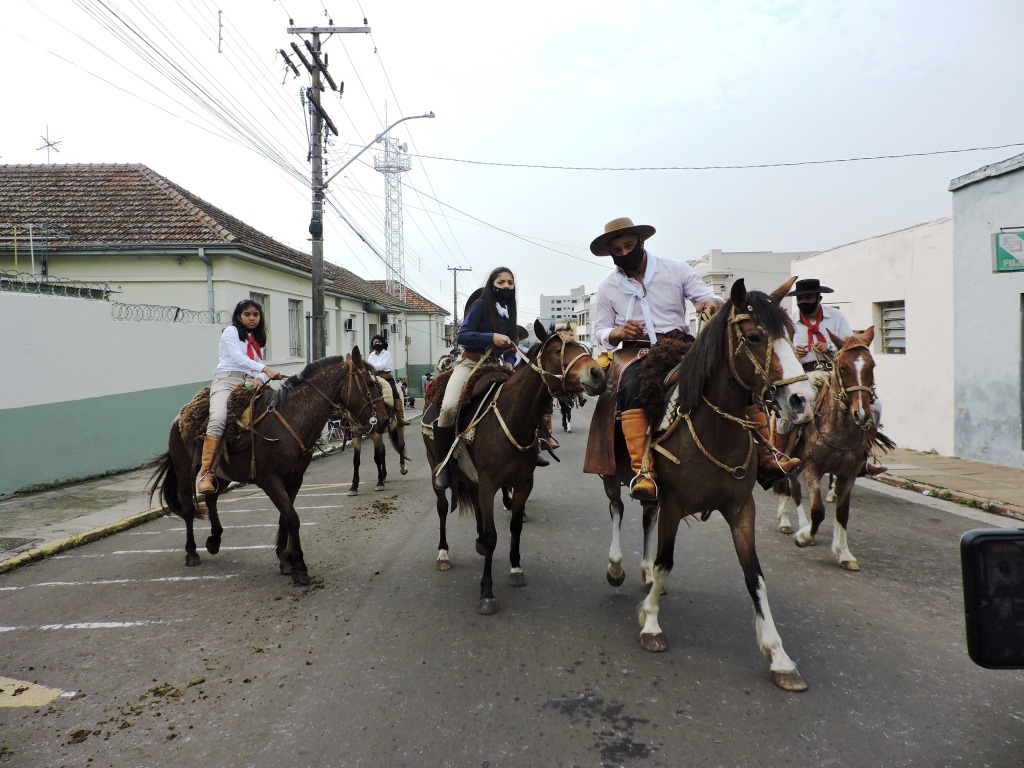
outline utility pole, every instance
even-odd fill
[[[317,360],[326,356],[326,333],[324,300],[323,213],[324,188],[323,179],[323,131],[325,123],[336,137],[339,131],[322,107],[320,97],[324,90],[323,79],[341,96],[344,85],[338,86],[327,70],[327,54],[321,54],[320,36],[347,33],[370,33],[370,27],[335,27],[330,19],[330,26],[302,28],[291,26],[286,30],[291,34],[310,35],[313,41],[303,40],[310,61],[296,43],[291,44],[292,49],[311,76],[311,86],[306,93],[311,115],[311,149],[310,156],[311,168],[312,212],[309,227],[312,243],[312,359]],[[281,50],[282,57],[292,65],[287,55]]]
[[[470,268],[449,267],[448,270],[453,272],[453,336],[450,340],[452,348],[455,344],[455,336],[457,335],[459,326],[458,311],[457,276],[459,271],[471,271]]]

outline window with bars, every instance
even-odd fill
[[[907,354],[906,334],[905,301],[893,301],[891,302],[882,302],[878,304],[881,333],[882,354]]]
[[[299,357],[303,355],[303,345],[302,300],[288,299],[289,356]]]

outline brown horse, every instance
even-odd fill
[[[663,586],[674,564],[674,548],[679,522],[685,517],[699,514],[704,521],[715,510],[720,511],[730,528],[735,549],[754,608],[758,647],[770,664],[774,683],[788,690],[805,690],[806,684],[786,653],[771,616],[765,582],[755,549],[755,506],[752,492],[756,478],[757,458],[752,431],[758,426],[745,417],[750,400],[780,411],[797,424],[811,419],[812,392],[790,342],[792,323],[778,304],[791,287],[792,279],[768,296],[760,292],[747,292],[742,278],[731,287],[730,298],[701,333],[682,361],[678,382],[669,394],[667,408],[656,429],[654,458],[660,487],[659,508],[646,519],[645,541],[657,529],[650,588],[638,611],[642,646],[651,652],[668,649],[658,619]]]
[[[404,432],[405,426],[397,420],[395,406],[390,386],[386,380],[374,377],[384,399],[387,420],[378,423],[376,427],[364,433],[359,430],[350,430],[351,442],[353,449],[353,477],[348,496],[359,495],[361,455],[362,441],[369,438],[373,446],[373,456],[377,471],[377,481],[374,491],[384,491],[387,474],[386,451],[383,432],[387,432],[393,447],[398,454],[401,474],[405,476],[408,472],[408,457],[406,450]]]
[[[536,465],[537,427],[552,397],[565,397],[584,392],[590,395],[600,394],[605,388],[604,373],[581,343],[551,334],[537,320],[534,329],[539,341],[527,356],[529,364],[518,368],[484,404],[474,420],[475,438],[471,444],[462,446],[468,453],[476,471],[475,481],[459,471],[458,492],[461,511],[474,511],[477,527],[476,550],[485,558],[477,612],[487,615],[496,613],[497,605],[493,592],[492,561],[497,539],[494,517],[494,499],[499,488],[511,489],[510,586],[523,586],[527,582],[521,564],[520,541],[526,503],[532,490]],[[450,569],[446,528],[449,505],[444,491],[435,488],[440,529],[437,562],[438,570]],[[422,427],[427,454],[433,474],[441,457],[435,457],[431,425],[424,423]],[[462,407],[464,412],[476,411],[476,404]],[[460,438],[467,430],[461,426]]]
[[[287,379],[279,390],[264,394],[253,407],[251,444],[223,456],[217,470],[219,481],[253,482],[267,494],[280,513],[276,550],[281,572],[292,575],[295,584],[305,586],[310,582],[300,543],[299,531],[300,521],[293,504],[317,441],[331,415],[339,408],[348,411],[356,423],[361,424],[385,418],[380,391],[356,348],[348,359],[337,357],[324,358],[305,367],[302,372]],[[205,546],[212,555],[219,551],[223,529],[217,511],[218,491],[205,495],[207,512],[197,507],[195,496],[195,478],[199,468],[201,444],[187,445],[182,437],[176,416],[171,428],[168,451],[157,459],[159,465],[148,486],[150,500],[159,490],[160,500],[169,510],[183,518],[186,524],[186,566],[197,566],[200,562],[193,531],[194,517],[209,517],[212,529]]]
[[[778,510],[779,530],[785,533],[793,532],[788,513],[790,501],[795,505],[799,524],[794,543],[801,547],[814,545],[817,532],[824,519],[821,480],[826,473],[835,477],[837,502],[831,550],[842,568],[853,571],[861,568],[849,548],[847,534],[851,496],[856,477],[863,472],[870,445],[879,420],[875,407],[874,362],[870,349],[874,336],[874,325],[864,331],[842,340],[829,332],[838,350],[831,370],[822,375],[814,419],[805,426],[794,453],[804,461],[806,482],[812,498],[810,522],[805,515],[799,478],[793,477],[776,485],[775,490],[782,496]],[[880,439],[889,446],[888,438]]]

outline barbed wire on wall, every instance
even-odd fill
[[[34,275],[29,273],[0,270],[0,291],[53,296],[102,300],[108,300],[113,291],[107,283],[79,281],[66,278],[54,278]]]
[[[192,310],[174,306],[170,306],[143,304],[128,304],[116,302],[111,302],[111,312],[113,320],[144,322],[164,322],[194,324],[231,324],[231,312],[227,310]]]

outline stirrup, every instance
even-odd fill
[[[659,492],[658,486],[653,476],[638,472],[629,483],[628,487],[630,496],[633,500],[646,501],[654,501],[658,498]],[[645,479],[650,481],[653,486],[653,493],[644,489],[640,489],[640,495],[634,495],[634,489],[641,481]]]

